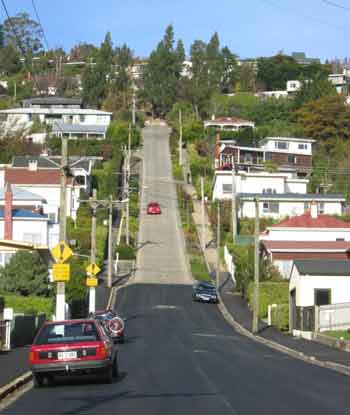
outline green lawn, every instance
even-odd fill
[[[345,340],[350,340],[350,332],[348,331],[327,331],[322,333],[323,334],[340,339],[341,338],[343,338]]]

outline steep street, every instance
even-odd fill
[[[225,321],[216,306],[191,302],[191,281],[187,268],[182,235],[177,219],[175,187],[172,180],[168,138],[169,132],[166,127],[156,126],[144,128],[144,182],[137,274],[128,286],[120,290],[117,295],[117,311],[126,318],[126,343],[120,346],[119,363],[121,374],[119,380],[111,385],[97,384],[91,381],[61,381],[53,387],[31,390],[2,413],[20,415],[27,413],[71,415],[88,414],[148,414],[152,415],[229,414],[273,414],[293,415],[297,414],[344,415],[349,413],[349,382],[346,376],[296,360],[258,344],[236,333]],[[159,201],[163,213],[159,216],[147,216],[145,211],[148,201]]]

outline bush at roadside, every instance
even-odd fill
[[[28,296],[26,297],[18,295],[5,294],[1,296],[4,298],[6,308],[13,308],[15,313],[33,314],[37,314],[44,313],[48,319],[50,318],[54,311],[53,300],[52,298],[46,298],[35,296]]]
[[[259,318],[267,318],[268,306],[269,304],[273,304],[284,305],[288,306],[289,298],[289,282],[272,282],[269,281],[265,282],[261,282],[259,285]],[[254,283],[253,281],[248,284],[248,301],[251,306],[253,304],[254,288]]]

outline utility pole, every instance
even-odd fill
[[[67,181],[68,159],[68,139],[65,137],[61,137],[61,157],[60,180],[60,206],[59,229],[59,242],[66,242],[66,227],[67,205]],[[65,320],[65,282],[60,281],[57,282],[56,305],[56,311],[55,316],[57,321]]]
[[[220,229],[221,225],[220,216],[220,200],[218,200],[217,211],[217,254],[216,273],[216,286],[218,290],[219,288],[220,266]]]
[[[126,197],[128,200],[126,204],[126,244],[129,245],[130,241],[129,223],[130,217],[130,211],[129,196],[129,192],[130,170],[131,148],[131,125],[129,124],[128,146],[127,154],[126,169],[126,174],[125,189]]]
[[[205,213],[204,194],[204,180],[202,176],[201,178],[201,217],[202,215],[201,222],[202,225],[201,230],[202,230],[201,241],[203,253],[205,252],[206,243],[205,230]]]
[[[108,211],[109,209],[109,218],[108,223],[109,227],[108,232],[108,265],[107,284],[110,289],[112,286],[113,264],[113,237],[112,232],[113,232],[112,228],[113,214],[113,208],[112,195],[110,195],[109,200]]]
[[[182,117],[182,111],[180,107],[179,112],[179,165],[182,166],[182,148],[183,134]]]
[[[254,262],[254,291],[253,314],[252,331],[255,335],[258,331],[258,325],[259,303],[259,260],[260,262],[259,253],[259,244],[260,242],[259,237],[260,229],[259,206],[259,199],[257,196],[255,199],[255,209],[256,213],[255,218],[255,231],[254,240],[255,244],[254,245],[255,249]]]
[[[132,101],[132,125],[135,126],[136,124],[136,99],[135,92],[133,92]]]
[[[235,170],[233,165],[232,167],[232,235],[233,243],[237,242],[236,241],[237,231],[237,221],[236,202],[236,195],[235,176]]]
[[[92,209],[91,235],[91,247],[90,260],[91,264],[95,264],[96,262],[96,213],[98,205],[97,202],[97,193],[96,189],[93,189],[93,193],[90,205]],[[89,312],[91,313],[95,312],[96,302],[96,287],[89,287]]]

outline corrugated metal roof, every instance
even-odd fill
[[[273,194],[267,193],[238,193],[238,198],[252,200],[257,197],[258,197],[260,201],[277,200],[296,200],[313,201],[338,200],[344,202],[346,200],[344,196],[339,194],[313,194],[309,193],[305,194],[295,193],[271,193]]]
[[[282,250],[288,250],[292,251],[301,250],[307,251],[308,250],[318,250],[322,251],[327,250],[343,250],[345,251],[350,250],[350,241],[289,241],[267,240],[261,240],[262,244],[269,250],[275,251]]]
[[[41,196],[21,188],[14,186],[12,186],[12,188],[13,200],[34,201],[45,201],[45,199]],[[0,188],[0,199],[3,200],[4,198],[4,188]]]
[[[294,263],[300,275],[321,276],[350,276],[350,260],[295,260]]]
[[[105,134],[107,130],[108,126],[104,125],[95,125],[77,124],[55,123],[53,126],[53,133],[65,133],[69,134],[70,133],[75,134],[79,133],[84,134],[90,133],[91,134]]]

